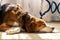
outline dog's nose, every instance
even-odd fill
[[[52,27],[52,30],[54,30],[54,27]]]

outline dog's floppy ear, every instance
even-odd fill
[[[21,4],[17,3],[16,4],[18,8],[19,10],[20,8],[20,10],[23,14],[23,16],[26,15],[24,16],[28,15],[28,11],[23,10],[23,8]]]

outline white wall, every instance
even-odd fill
[[[2,5],[6,3],[18,3],[22,4],[22,0],[2,0],[1,3]]]
[[[41,0],[24,0],[24,9],[28,10],[32,15],[39,18],[40,17],[39,13],[41,8]]]

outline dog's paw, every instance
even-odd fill
[[[15,34],[20,32],[20,27],[12,27],[12,28],[6,31],[5,31],[8,35],[11,34]]]

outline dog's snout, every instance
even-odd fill
[[[52,27],[52,30],[54,30],[54,27]]]

